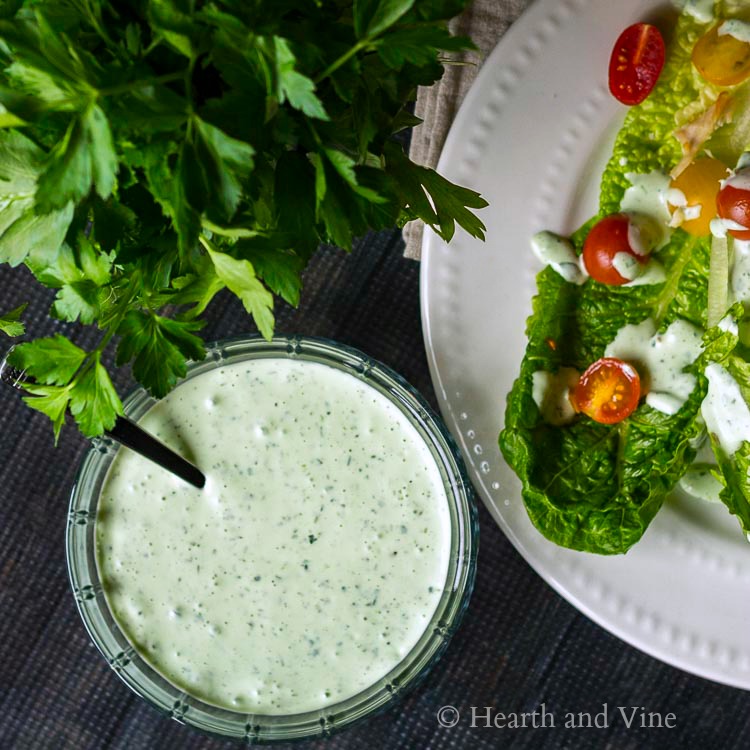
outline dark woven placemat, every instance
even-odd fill
[[[309,744],[311,750],[466,748],[750,748],[750,693],[721,686],[673,669],[633,649],[587,620],[543,583],[510,545],[484,509],[480,509],[481,539],[477,584],[467,616],[446,655],[420,689],[393,711],[331,739]],[[13,393],[1,392],[0,401],[0,750],[102,750],[154,750],[237,747],[235,743],[210,740],[164,717],[133,695],[111,670],[89,640],[78,617],[66,574],[64,539],[69,489],[87,443],[69,428],[55,451],[46,421],[26,408]],[[301,309],[280,308],[279,331],[332,337],[363,350],[396,369],[434,402],[422,341],[419,316],[418,265],[401,257],[403,245],[397,232],[367,236],[350,256],[333,249],[321,249],[307,273]],[[55,325],[45,317],[50,296],[34,287],[26,273],[0,267],[0,305],[4,308],[30,299],[29,327],[35,336],[62,329],[76,341],[91,343],[79,327]],[[535,710],[542,702],[557,721],[554,728],[503,729],[471,727],[471,706],[507,713]],[[211,339],[247,332],[253,327],[238,302],[223,296],[210,311],[205,337]],[[676,728],[627,728],[617,712],[618,706],[676,715]],[[564,728],[564,712],[599,712],[606,702],[610,728]],[[440,728],[435,714],[447,704],[462,712],[458,725],[450,729]],[[122,394],[128,389],[128,373],[120,371],[116,382]]]

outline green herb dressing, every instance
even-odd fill
[[[589,277],[586,271],[581,257],[577,256],[570,241],[546,230],[533,235],[531,242],[532,251],[539,261],[549,266],[565,280],[578,285],[583,284]],[[630,279],[624,286],[632,286],[662,283],[665,279],[664,267],[651,257],[646,264],[641,264],[627,253],[617,253],[612,262],[616,269],[624,278]]]
[[[666,278],[664,268],[661,263],[653,258],[649,258],[645,266],[641,266],[640,272],[635,278],[623,285],[624,287],[628,287],[655,284],[663,283]],[[617,267],[613,262],[618,271],[624,276]]]
[[[734,301],[739,301],[745,303],[750,303],[750,241],[733,240],[733,259],[731,273],[731,287]]]
[[[738,19],[730,19],[725,21],[718,27],[718,36],[729,35],[742,42],[750,43],[750,23],[744,22]]]
[[[571,242],[560,236],[548,231],[541,231],[534,235],[531,240],[532,251],[539,261],[548,265],[563,278],[570,283],[581,284],[589,277],[584,272]]]
[[[708,383],[708,391],[700,409],[708,430],[716,439],[726,454],[731,457],[745,441],[750,441],[750,410],[742,395],[739,385],[727,370],[719,364],[713,363],[707,366],[705,372]]]
[[[696,376],[683,370],[696,360],[702,350],[702,334],[699,329],[683,320],[676,320],[662,333],[657,333],[654,321],[650,318],[637,325],[627,325],[620,329],[615,338],[606,348],[604,356],[620,358],[636,367],[647,391],[646,404],[666,414],[675,414],[685,402],[697,384]]]
[[[96,528],[98,563],[110,609],[134,647],[170,682],[211,704],[249,713],[286,714],[318,709],[347,698],[375,683],[401,661],[423,634],[444,590],[450,550],[450,516],[441,473],[423,440],[401,412],[382,395],[354,377],[322,364],[281,359],[253,360],[217,369],[186,381],[149,411],[140,424],[193,460],[207,475],[206,488],[198,491],[127,450],[119,450],[102,488]]]
[[[631,281],[637,278],[640,274],[642,267],[641,263],[631,254],[624,252],[617,252],[612,259],[612,265],[615,269],[622,277]]]
[[[717,470],[716,464],[694,463],[688,469],[683,477],[679,480],[678,484],[683,491],[695,498],[709,502],[720,503],[721,501],[719,494],[723,486],[719,480],[714,476],[712,472]]]
[[[562,425],[572,421],[576,414],[569,397],[571,389],[575,387],[580,375],[574,368],[562,367],[556,373],[540,370],[533,373],[532,397],[540,411],[544,421],[553,425]]]
[[[637,253],[640,247],[645,255],[648,249],[642,245],[648,244],[655,249],[661,248],[668,242],[671,235],[670,223],[671,215],[667,203],[670,181],[669,176],[659,171],[654,171],[645,174],[628,172],[625,176],[631,183],[624,193],[620,206],[622,212],[645,218],[648,222],[633,222],[629,236],[630,245]]]
[[[701,23],[707,23],[713,20],[714,0],[674,0],[675,6]]]
[[[746,306],[750,306],[750,241],[734,240],[732,244],[732,261],[730,276],[731,302],[743,302]],[[750,345],[750,323],[741,320],[738,327],[738,334],[741,342],[746,346]]]

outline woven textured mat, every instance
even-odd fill
[[[310,750],[496,748],[750,748],[750,693],[716,685],[662,664],[628,646],[590,622],[558,596],[521,559],[484,510],[480,508],[481,538],[477,585],[467,616],[443,659],[421,687],[393,711],[323,742],[310,743]],[[67,579],[64,546],[68,494],[87,442],[67,427],[56,450],[46,420],[25,407],[13,392],[1,392],[0,403],[0,749],[153,750],[238,747],[235,743],[214,741],[162,716],[130,692],[91,644],[79,618]],[[365,237],[350,256],[331,248],[320,249],[307,273],[301,309],[280,308],[279,332],[326,336],[360,348],[396,369],[434,402],[420,330],[417,264],[402,257],[403,244],[397,231]],[[49,295],[36,287],[26,273],[0,268],[0,308],[31,300],[27,321],[34,336],[63,330],[79,343],[91,343],[78,326],[62,326],[46,319]],[[518,729],[471,727],[471,707],[492,707],[492,712],[531,712],[543,703],[556,720],[555,728]],[[222,296],[210,310],[207,340],[249,332],[253,326],[235,298]],[[675,729],[626,728],[615,707],[643,706],[647,711],[676,714]],[[565,711],[598,713],[605,702],[609,708],[609,729],[564,728]],[[435,715],[445,704],[456,707],[462,716],[455,728],[441,728]],[[124,394],[131,384],[127,371],[117,372],[117,387]]]

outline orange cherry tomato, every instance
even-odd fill
[[[723,21],[713,27],[695,43],[692,53],[692,61],[700,74],[707,82],[720,86],[732,86],[740,83],[750,76],[750,44],[742,41],[729,34],[719,34],[719,30]]]
[[[633,258],[640,264],[644,264],[646,260],[645,256],[636,252],[630,245],[630,229],[631,219],[626,213],[608,215],[592,227],[584,243],[582,256],[584,265],[589,275],[598,282],[611,285],[621,285],[633,280],[622,275],[616,268],[617,263],[616,258],[621,253]]]
[[[609,69],[609,87],[612,94],[617,100],[627,105],[635,105],[645,100],[656,84],[664,64],[665,56],[665,46],[661,34],[655,26],[644,23],[637,23],[625,29],[617,40],[611,54]]]
[[[716,203],[721,181],[727,178],[729,169],[723,163],[713,158],[705,157],[696,160],[685,169],[679,176],[670,183],[670,187],[681,191],[685,197],[687,204],[682,210],[700,206],[700,214],[697,218],[684,220],[680,226],[691,235],[701,237],[710,235],[710,222],[716,215]],[[670,210],[674,211],[670,204]]]
[[[612,424],[620,422],[630,415],[637,407],[641,392],[639,374],[631,365],[617,358],[605,357],[594,362],[581,376],[572,394],[571,402],[578,411],[585,414],[595,421],[604,424]]]
[[[750,240],[750,167],[739,171],[727,180],[717,195],[717,205],[718,213],[721,218],[730,220],[744,227],[748,227],[747,231],[735,229],[727,230],[735,239],[744,240]]]

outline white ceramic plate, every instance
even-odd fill
[[[421,277],[423,325],[431,371],[443,415],[461,445],[477,487],[492,515],[519,551],[546,581],[589,617],[629,643],[670,664],[723,683],[750,689],[750,549],[734,519],[722,507],[678,497],[670,498],[641,541],[626,556],[604,557],[564,550],[546,541],[529,523],[520,496],[520,483],[504,462],[497,446],[507,394],[516,375],[525,346],[524,326],[535,290],[534,276],[540,268],[529,251],[529,237],[538,230],[549,229],[567,234],[596,212],[599,175],[625,111],[608,93],[606,81],[610,50],[621,29],[665,9],[659,0],[600,1],[595,0],[537,0],[512,28],[489,58],[455,120],[438,167],[446,177],[480,191],[492,205],[481,214],[489,232],[485,245],[460,232],[449,247],[429,231],[425,236]]]

